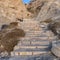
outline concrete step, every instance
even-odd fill
[[[18,46],[48,46],[52,43],[48,41],[45,42],[43,41],[19,41]]]
[[[45,40],[22,40],[24,41],[20,41],[21,46],[22,45],[27,45],[25,44],[30,45],[49,45],[51,43],[49,41]]]
[[[38,38],[39,37],[35,38],[37,37],[32,38],[29,37],[25,38],[24,40],[24,38],[19,41],[18,45],[25,46],[23,45],[28,46],[44,46],[48,45],[48,46],[52,43],[47,39],[46,41],[46,37],[42,39],[40,37]],[[29,38],[30,38],[30,39],[29,40]]]
[[[14,50],[21,49],[49,49],[51,47],[47,45],[45,46],[23,46],[19,45],[21,46],[18,45],[14,47]]]
[[[23,42],[19,45],[25,46],[23,45],[28,46],[44,46],[49,45],[47,46],[51,45],[49,43],[45,44],[37,42],[33,43],[35,42],[30,43],[32,42]]]
[[[29,32],[25,31],[27,32],[26,35],[27,36],[36,36],[34,35],[41,37],[54,37],[54,35],[51,31],[49,34],[49,31],[47,32],[35,31],[27,31]]]
[[[26,41],[37,42],[42,42],[49,43],[49,41],[47,40],[42,40],[39,38],[36,39],[32,38],[31,39],[21,40],[19,41],[23,42],[21,41]],[[45,36],[44,38],[46,38]]]
[[[31,38],[27,36],[25,38],[21,38],[20,41],[49,41],[48,38],[50,37],[38,37],[40,36],[32,37]]]
[[[31,41],[42,41],[40,40],[45,41],[53,41],[57,39],[57,36],[48,36],[50,37],[46,36],[42,36],[36,35],[38,36],[33,37],[35,36],[30,37],[32,36],[26,36],[25,38],[19,39],[23,41],[28,41],[26,40]]]
[[[47,46],[51,45],[51,43],[47,44],[37,44],[33,43],[35,44],[27,43],[28,42],[24,43],[26,42],[19,44],[17,45],[20,46]]]
[[[39,37],[41,36],[31,37],[31,38],[27,36],[23,37],[25,38],[20,38],[20,40],[34,40],[32,41],[37,40],[41,41],[39,40],[45,41],[43,40],[48,41],[47,38],[49,37],[45,36],[43,36]],[[43,37],[44,37],[44,38],[43,39]]]
[[[13,51],[15,52],[11,52],[11,56],[33,56],[43,54],[48,52],[50,51],[38,51],[32,52],[28,52],[22,51],[24,52],[19,52],[15,51],[17,52]]]
[[[30,49],[20,48],[22,49],[13,50],[15,51],[24,52],[22,51],[28,52],[26,51],[30,52],[39,51],[50,51],[50,49],[48,48],[42,49],[44,48],[39,49],[41,48],[36,49],[38,48]]]
[[[12,52],[11,51],[11,56],[27,56],[30,55],[28,56],[34,55],[38,55],[49,52],[49,50],[30,50],[18,49],[20,50],[16,50]]]

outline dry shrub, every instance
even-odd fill
[[[8,28],[16,28],[18,26],[18,22],[11,22],[8,26]]]
[[[3,36],[2,37],[0,41],[0,47],[2,44],[4,48],[2,48],[4,49],[0,48],[1,49],[5,51],[9,52],[13,51],[15,44],[16,46],[19,41],[18,38],[24,37],[25,36],[25,32],[21,29],[18,29],[16,28],[14,29],[9,32],[7,30],[7,33]],[[2,33],[1,32],[1,34],[2,34]]]

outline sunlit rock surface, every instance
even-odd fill
[[[48,0],[32,0],[34,1],[27,5],[27,7],[28,11],[32,12],[35,16],[36,17],[37,16],[36,20],[42,21],[50,18],[54,20],[59,20],[60,18],[60,1],[58,0],[50,0],[52,1]],[[38,16],[37,14],[38,12]]]
[[[60,13],[60,6],[58,5],[60,5],[58,0],[52,0],[50,1],[44,5],[40,11],[40,12],[37,17],[37,21],[38,20],[42,21],[50,18],[53,20],[59,20],[60,18],[59,19]],[[44,17],[44,18],[43,19],[43,17]]]
[[[19,17],[19,19],[28,18],[31,16],[31,13],[28,12],[25,6],[22,1],[23,0],[0,0],[0,26],[2,24],[6,24],[11,22],[14,21],[16,21]]]

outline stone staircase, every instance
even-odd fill
[[[50,41],[44,40],[46,41],[42,40],[44,41],[40,40],[42,41],[38,40],[38,41],[32,39],[30,40],[21,40],[17,46],[16,45],[12,54],[13,56],[15,55],[19,56],[17,55],[24,55],[22,56],[27,55],[36,55],[49,52],[50,50],[50,46],[48,45],[52,45],[48,42]],[[18,52],[18,53],[17,54],[17,52]],[[13,54],[13,53],[14,53],[15,54]]]
[[[51,41],[56,40],[56,38],[51,31],[47,30],[43,30],[45,29],[40,25],[39,27],[38,22],[39,21],[29,20],[24,20],[22,23],[21,21],[19,27],[20,27],[25,30],[26,34],[27,35],[23,38],[21,38],[18,44],[18,45],[15,46],[14,51],[11,52],[11,56],[28,56],[26,55],[31,56],[32,56],[41,54],[50,52],[51,46]],[[43,26],[44,26],[44,25],[43,24]]]

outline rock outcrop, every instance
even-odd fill
[[[0,25],[3,24],[9,23],[13,21],[15,21],[19,18],[20,19],[27,18],[31,17],[31,13],[28,12],[25,6],[22,1],[23,0],[0,0]]]
[[[59,21],[60,20],[59,16],[60,18],[60,6],[59,2],[60,2],[59,0],[52,0],[47,2],[46,2],[42,8],[41,9],[37,17],[37,20],[42,21],[50,18],[55,21]],[[44,18],[43,19],[43,17],[44,17]]]
[[[58,0],[31,0],[33,1],[29,4],[27,6],[28,11],[29,11],[34,14],[35,17],[37,17],[36,20],[41,21],[51,18],[53,20],[59,20],[60,18],[59,19],[60,15],[60,1]]]
[[[56,41],[53,41],[52,44],[52,49],[51,50],[52,52],[55,56],[60,58],[60,52],[59,54],[60,48],[60,40]]]
[[[41,9],[44,4],[46,0],[33,0],[28,4],[26,6],[28,11],[29,11],[35,15],[33,16],[37,16],[37,15]]]

